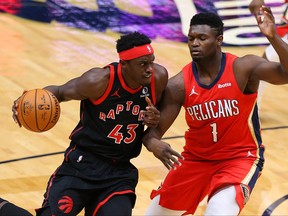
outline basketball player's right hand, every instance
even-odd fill
[[[12,117],[15,123],[16,123],[20,126],[18,127],[22,127],[22,126],[19,120],[18,119],[18,111],[17,113],[18,102],[21,96],[27,92],[28,91],[23,91],[22,95],[16,99],[13,103],[12,108]]]
[[[170,145],[167,143],[157,139],[153,139],[153,141],[151,140],[153,142],[150,142],[148,150],[152,152],[156,158],[158,158],[164,165],[168,170],[172,169],[176,169],[176,167],[175,165],[181,166],[181,161],[180,163],[179,159],[184,160],[184,157],[176,151],[172,149]]]
[[[153,104],[151,100],[147,97],[145,97],[147,104],[146,110],[143,110],[144,117],[143,118],[143,124],[144,124],[149,127],[157,127],[158,123],[159,125],[160,117],[160,112]]]

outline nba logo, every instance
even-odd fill
[[[149,45],[147,45],[148,52],[150,53],[151,51],[151,49]]]

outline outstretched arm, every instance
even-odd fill
[[[270,7],[262,6],[260,8],[260,14],[264,14],[263,15],[263,19],[259,14],[257,17],[257,22],[260,30],[266,37],[277,53],[279,57],[281,65],[284,71],[288,72],[288,63],[287,59],[288,53],[288,46],[277,33],[276,29],[275,20]]]
[[[109,80],[109,68],[92,68],[83,74],[79,77],[70,80],[62,85],[52,85],[43,87],[53,93],[57,98],[61,102],[72,100],[82,100],[87,98],[98,99],[105,91],[107,87]]]
[[[69,81],[62,85],[52,85],[43,87],[54,94],[57,98],[59,102],[67,101],[72,100],[82,100],[88,98],[97,99],[103,94],[107,87],[109,80],[109,69],[94,68],[84,73],[82,76],[73,79]],[[21,127],[21,124],[18,119],[17,114],[18,116],[17,110],[19,98],[15,100],[12,106],[12,116],[15,122]],[[26,92],[24,91],[23,95]]]
[[[278,85],[283,84],[288,84],[288,63],[287,59],[288,53],[288,44],[277,34],[275,22],[274,17],[270,8],[265,5],[261,6],[258,14],[256,18],[258,25],[261,32],[267,38],[279,57],[280,62],[270,62],[262,58],[253,55],[249,55],[245,56],[238,61],[238,69],[241,74],[241,70],[248,71],[249,75],[249,83],[261,80],[274,84]],[[242,65],[247,65],[244,67],[240,66]]]

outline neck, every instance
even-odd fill
[[[222,57],[222,53],[215,55],[214,58],[202,59],[198,61],[194,61],[196,65],[199,81],[203,84],[208,85],[214,81],[219,73],[221,69]]]

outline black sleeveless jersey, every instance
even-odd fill
[[[121,67],[120,63],[112,63],[106,67],[110,67],[110,80],[107,88],[102,97],[97,100],[86,99],[81,101],[80,108],[80,121],[70,136],[71,141],[71,145],[76,145],[76,147],[83,148],[96,156],[110,160],[123,161],[127,161],[139,155],[142,145],[142,138],[144,130],[143,117],[141,110],[145,110],[147,103],[145,100],[145,96],[149,97],[151,101],[155,104],[156,100],[154,82],[154,72],[149,86],[141,86],[137,89],[132,89],[127,86],[122,76]]]

